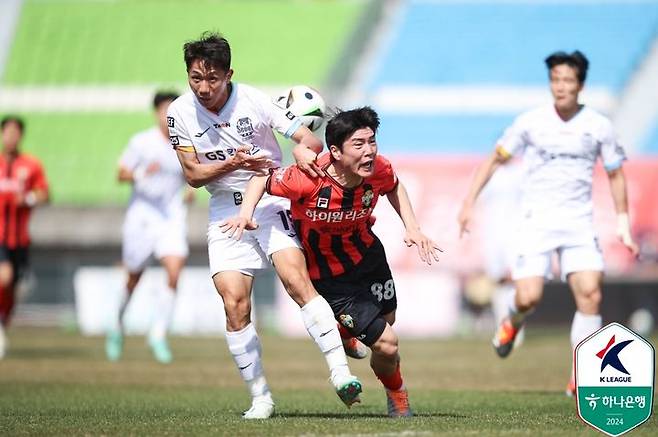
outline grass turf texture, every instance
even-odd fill
[[[563,390],[569,370],[567,331],[547,334],[531,330],[523,347],[505,361],[497,359],[486,340],[401,340],[402,369],[416,416],[408,420],[392,420],[385,417],[386,405],[383,390],[371,373],[366,361],[350,361],[353,371],[361,377],[365,387],[361,403],[348,411],[336,397],[326,379],[325,363],[309,339],[294,340],[271,337],[263,337],[265,369],[277,403],[277,415],[268,421],[243,421],[240,412],[248,407],[249,399],[223,341],[215,338],[173,338],[172,343],[175,359],[173,365],[163,366],[153,362],[142,338],[128,338],[123,361],[111,364],[104,359],[102,338],[86,338],[55,330],[18,328],[10,330],[10,349],[8,357],[0,363],[0,433],[15,435],[130,435],[406,435],[411,436],[450,435],[540,435],[545,436],[598,435],[577,418],[574,400],[564,397]],[[653,416],[649,421],[633,432],[634,436],[657,435],[658,424]]]
[[[163,84],[178,84],[184,80],[185,68],[182,56],[182,43],[197,37],[205,30],[217,30],[223,33],[232,45],[233,64],[238,80],[249,83],[295,83],[320,84],[342,48],[343,43],[366,3],[361,1],[307,1],[231,0],[227,1],[199,0],[192,2],[180,0],[123,0],[109,1],[51,0],[26,0],[4,76],[4,85]]]

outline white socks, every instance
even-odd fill
[[[155,312],[149,333],[149,339],[156,340],[161,340],[165,338],[170,324],[175,304],[176,290],[172,288],[168,287],[164,290],[159,290],[156,300]]]
[[[331,372],[332,381],[337,375],[350,375],[347,360],[332,309],[325,299],[321,296],[317,296],[301,308],[301,313],[304,324],[308,332],[323,353],[328,366]]]
[[[587,337],[602,327],[602,318],[599,314],[593,315],[588,315],[578,311],[576,311],[572,323],[570,336],[572,348],[573,351],[579,343]]]
[[[232,355],[240,373],[242,378],[247,384],[252,397],[267,396],[271,396],[263,371],[261,360],[261,346],[253,323],[251,323],[240,331],[230,332],[226,331],[226,339],[229,350]]]

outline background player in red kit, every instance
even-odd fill
[[[339,113],[328,122],[325,137],[330,152],[317,158],[317,165],[323,170],[320,177],[312,178],[295,166],[277,170],[268,177],[253,177],[249,184],[239,216],[223,222],[223,230],[239,240],[243,231],[257,228],[252,216],[255,206],[264,192],[290,199],[292,218],[305,252],[309,274],[316,289],[329,302],[339,323],[362,342],[371,348],[371,367],[386,389],[389,415],[393,417],[411,416],[407,392],[400,373],[397,335],[392,328],[397,304],[395,286],[382,244],[371,229],[374,219],[371,214],[380,195],[386,195],[404,223],[406,233],[403,241],[409,246],[416,244],[421,260],[430,264],[433,260],[438,261],[438,246],[421,232],[404,186],[400,183],[389,161],[377,154],[376,133],[380,119],[370,106]]]
[[[8,326],[15,299],[15,287],[27,265],[30,240],[28,229],[28,224],[32,208],[49,200],[48,185],[41,163],[34,157],[20,152],[19,147],[24,131],[24,123],[19,117],[9,116],[2,119],[0,123],[2,135],[2,151],[0,155],[0,359],[4,356],[6,349],[6,339],[3,331]]]

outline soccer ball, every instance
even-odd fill
[[[322,96],[314,89],[310,87],[302,85],[298,85],[290,88],[282,94],[275,98],[274,103],[281,108],[286,109],[295,116],[300,117],[302,123],[312,131],[316,131],[322,126],[326,112],[326,105]]]

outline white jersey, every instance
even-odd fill
[[[273,128],[286,137],[291,137],[301,124],[301,120],[290,112],[275,105],[267,95],[252,87],[232,82],[231,93],[226,103],[217,114],[209,111],[201,104],[192,92],[186,93],[173,102],[168,108],[168,122],[171,145],[175,148],[192,147],[198,160],[202,164],[224,161],[234,155],[237,148],[244,145],[251,146],[250,154],[266,156],[273,161],[275,167],[280,167],[282,152],[272,130]],[[242,201],[237,193],[244,193],[247,183],[254,173],[250,170],[238,169],[209,182],[205,187],[211,193],[210,206],[210,222],[217,220],[222,202],[234,197],[227,196],[227,192],[236,193],[235,203]]]
[[[175,152],[171,148],[168,140],[156,126],[152,128],[138,133],[131,138],[119,161],[119,165],[133,172],[139,169],[144,169],[152,163],[157,163],[160,167],[158,171],[138,179],[134,184],[128,210],[128,215],[133,211],[144,211],[164,216],[179,215],[184,209],[182,194],[182,190],[186,183],[181,167]]]
[[[497,142],[497,146],[510,155],[523,153],[524,176],[521,188],[521,205],[522,219],[537,229],[552,229],[568,227],[580,228],[592,226],[592,189],[593,171],[597,158],[601,157],[605,168],[610,171],[619,168],[626,158],[623,148],[618,142],[611,123],[607,118],[588,107],[584,107],[568,121],[562,121],[552,104],[521,114]]]

